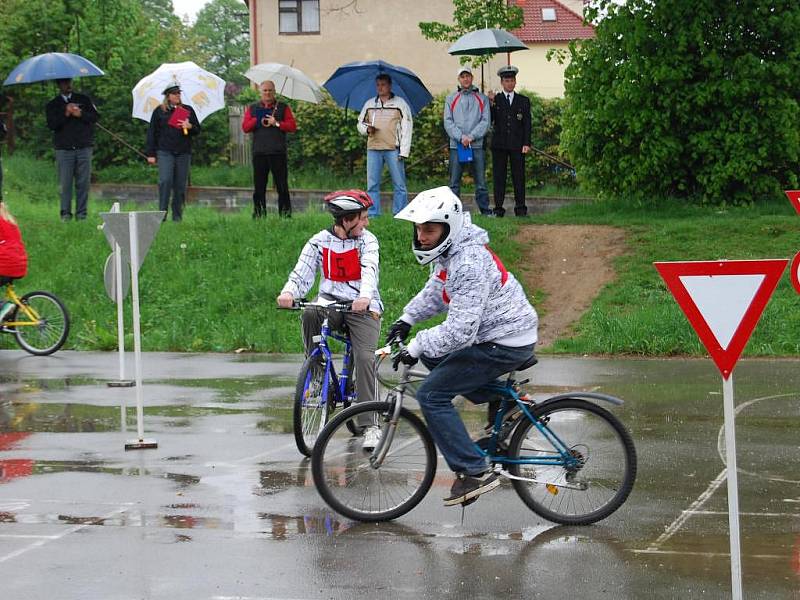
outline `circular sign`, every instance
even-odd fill
[[[797,293],[800,294],[800,251],[795,256],[791,263],[790,272],[790,277],[794,288]]]
[[[105,263],[104,272],[104,283],[107,294],[113,302],[117,302],[116,284],[117,280],[116,273],[116,267],[115,254],[113,251],[108,257]],[[122,273],[122,298],[126,297],[130,288],[130,271],[126,268],[126,263],[123,262]]]

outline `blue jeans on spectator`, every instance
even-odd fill
[[[493,213],[489,206],[488,190],[486,181],[485,168],[485,155],[484,148],[473,148],[473,160],[471,164],[472,172],[475,183],[475,200],[482,215],[489,215]],[[461,179],[465,164],[471,163],[459,163],[457,149],[451,147],[450,152],[450,179],[449,186],[455,195],[460,197],[460,193]]]
[[[380,196],[380,185],[384,164],[388,167],[393,186],[393,205],[392,210],[395,215],[406,206],[408,200],[405,174],[404,161],[400,159],[399,149],[389,150],[373,150],[367,149],[367,191],[373,201],[373,205],[368,212],[369,217],[381,215]]]
[[[463,422],[452,403],[453,398],[457,395],[464,395],[475,404],[487,402],[493,398],[473,392],[504,374],[514,370],[532,356],[535,345],[508,347],[489,342],[471,346],[438,358],[421,357],[422,362],[431,372],[418,388],[416,397],[435,443],[452,471],[469,475],[480,475],[490,468],[487,459],[480,453],[467,432]]]
[[[91,173],[92,147],[73,149],[56,149],[55,154],[58,172],[60,195],[60,215],[63,220],[68,220],[72,218],[72,192],[74,183],[76,202],[75,217],[80,220],[87,218],[87,208]]]
[[[158,190],[159,194],[159,210],[168,211],[169,207],[170,195],[172,196],[172,221],[181,221],[183,205],[185,200],[187,183],[191,154],[185,153],[178,154],[159,150],[157,154],[157,161],[159,176]]]

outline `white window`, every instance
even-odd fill
[[[555,21],[557,20],[555,8],[542,8],[542,21]]]
[[[279,33],[284,34],[295,34],[320,33],[320,17],[319,0],[279,0]]]

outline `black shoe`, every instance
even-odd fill
[[[70,214],[62,214],[61,217],[62,222],[68,222],[72,220],[72,215]]]
[[[456,480],[451,488],[450,495],[444,499],[444,506],[453,506],[459,504],[466,504],[483,494],[492,491],[500,485],[500,480],[498,475],[488,470],[487,472],[479,476],[471,476],[457,473]]]
[[[522,207],[518,208],[515,208],[515,216],[520,217],[526,217],[528,216],[528,212],[526,207]]]
[[[496,207],[494,210],[494,215],[499,218],[505,217],[504,216],[506,212],[502,207]]]

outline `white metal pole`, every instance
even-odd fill
[[[142,382],[140,324],[138,278],[138,237],[137,212],[130,212],[129,219],[130,257],[133,319],[136,399],[137,405],[137,434],[140,441],[144,439],[143,422],[143,405]]]
[[[727,379],[723,378],[723,395],[725,436],[727,471],[727,483],[730,541],[732,596],[733,600],[742,600],[742,579],[740,545],[739,509],[738,500],[738,485],[735,438],[735,417],[733,383],[732,373]]]

